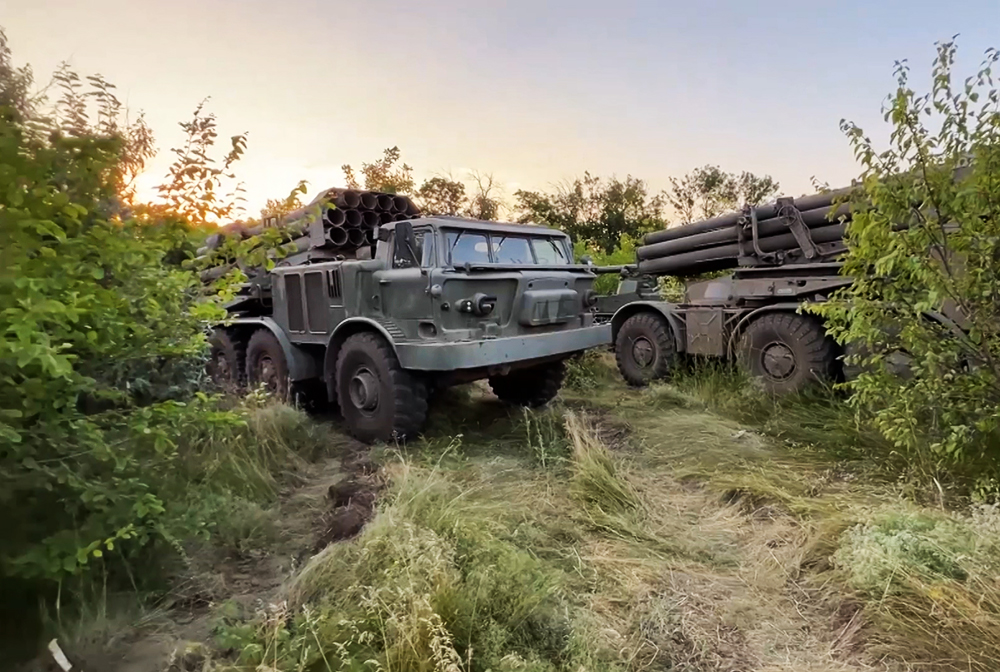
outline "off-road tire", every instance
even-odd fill
[[[317,378],[293,382],[290,385],[290,401],[296,406],[309,414],[316,415],[327,414],[332,408],[327,396],[327,388],[325,382]]]
[[[621,374],[628,384],[637,387],[643,387],[655,380],[668,378],[677,364],[677,351],[674,336],[666,318],[650,312],[640,312],[628,318],[619,329],[615,344],[616,363]],[[640,352],[645,353],[646,357],[640,359]]]
[[[395,353],[385,339],[373,333],[358,333],[347,338],[338,352],[335,375],[338,404],[350,434],[364,443],[379,441],[402,441],[415,437],[423,427],[427,416],[427,390],[423,381],[401,367]],[[365,407],[372,401],[365,381],[377,392],[374,408]],[[352,395],[352,386],[356,389]]]
[[[227,330],[219,328],[215,330],[209,339],[210,349],[209,361],[206,366],[207,372],[213,383],[226,392],[235,393],[242,389],[245,383],[246,344]]]
[[[766,314],[751,322],[741,337],[739,351],[740,365],[769,392],[776,394],[792,394],[801,392],[816,383],[827,384],[835,382],[838,358],[837,348],[833,339],[827,335],[821,322],[814,318],[793,313],[780,312]]]
[[[248,386],[253,390],[263,383],[265,387],[273,396],[281,401],[286,401],[290,399],[289,391],[290,387],[288,366],[283,349],[274,334],[266,329],[258,329],[251,336],[248,342],[246,352],[246,378]]]
[[[558,394],[566,374],[565,360],[541,364],[527,368],[515,370],[507,374],[490,377],[488,382],[494,394],[502,401],[508,404],[532,408],[544,406]]]

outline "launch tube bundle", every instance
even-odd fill
[[[263,233],[268,227],[280,230],[282,244],[291,246],[289,257],[308,259],[357,258],[360,250],[373,247],[377,239],[378,227],[385,223],[419,217],[421,210],[407,197],[388,193],[334,188],[323,192],[307,205],[280,217],[271,217],[255,227],[248,228],[235,224],[224,227],[207,239],[205,247],[199,250],[199,259],[204,259],[221,246],[226,238],[246,239]],[[202,280],[209,281],[222,276],[232,268],[233,264],[207,269],[201,273]]]
[[[774,203],[720,216],[679,227],[670,228],[647,234],[636,252],[639,272],[646,274],[667,274],[683,276],[750,265],[781,263],[789,254],[800,255],[804,261],[826,257],[842,249],[846,224],[851,215],[849,204],[835,204],[851,193],[852,187],[795,199],[782,197]]]

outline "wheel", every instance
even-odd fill
[[[741,339],[740,346],[740,362],[750,375],[760,380],[766,390],[776,394],[798,393],[817,381],[829,382],[835,379],[837,356],[835,343],[818,320],[794,313],[769,313],[755,320],[748,326]]]
[[[338,403],[350,433],[362,442],[371,443],[376,441],[405,440],[414,436],[422,429],[427,413],[427,392],[424,382],[401,367],[393,350],[381,336],[370,333],[359,333],[348,337],[338,353],[335,376]]]
[[[206,367],[209,377],[215,385],[229,392],[236,392],[242,387],[245,381],[245,367],[246,351],[244,343],[235,338],[231,333],[223,329],[215,329],[209,340],[210,348],[210,356]]]
[[[289,397],[289,383],[288,366],[283,349],[274,334],[266,329],[259,329],[252,334],[248,342],[246,354],[246,378],[250,387],[255,388],[263,383],[266,390],[281,401],[287,401]]]
[[[665,317],[649,312],[642,312],[629,317],[620,327],[615,344],[616,363],[624,379],[631,385],[641,387],[654,380],[666,378],[674,367],[677,357],[675,338]]]
[[[332,410],[327,395],[326,384],[320,379],[310,379],[295,382],[290,384],[290,401],[307,413],[315,415],[324,414]]]
[[[887,351],[881,348],[884,359],[885,370],[891,375],[900,380],[910,380],[913,376],[913,357],[904,350],[894,349]],[[853,382],[862,373],[869,369],[861,362],[847,362],[848,357],[854,356],[867,357],[874,353],[872,349],[863,343],[851,342],[845,346],[842,366],[844,381]]]
[[[566,368],[564,360],[560,360],[513,371],[507,374],[489,377],[489,384],[495,395],[502,401],[509,404],[534,408],[544,406],[557,395],[565,376]]]

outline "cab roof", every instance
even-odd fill
[[[567,234],[561,230],[532,224],[524,224],[488,221],[452,216],[423,216],[408,220],[413,226],[428,225],[438,228],[451,228],[511,234],[552,236],[566,238]],[[382,225],[383,228],[392,229],[400,222],[390,222]]]

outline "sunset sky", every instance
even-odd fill
[[[668,188],[669,179],[708,162],[729,170],[772,174],[792,196],[810,191],[810,175],[835,185],[846,183],[859,172],[838,123],[845,116],[882,137],[881,102],[893,87],[893,61],[908,58],[921,89],[927,87],[935,42],[957,34],[963,75],[978,65],[985,47],[1000,46],[1000,0],[928,1],[864,0],[818,3],[804,0],[588,1],[369,0],[365,1],[264,0],[0,0],[0,24],[6,31],[17,63],[31,63],[40,82],[64,59],[84,74],[101,73],[115,84],[132,109],[144,109],[162,150],[141,183],[146,191],[161,180],[180,135],[178,125],[206,95],[224,136],[247,130],[250,148],[238,171],[246,186],[251,215],[268,197],[285,196],[300,178],[310,180],[312,192],[344,183],[340,165],[375,160],[386,146],[398,145],[419,179],[448,171],[461,178],[469,168],[493,172],[511,194],[518,187],[542,189],[583,173],[641,177],[655,190]]]

